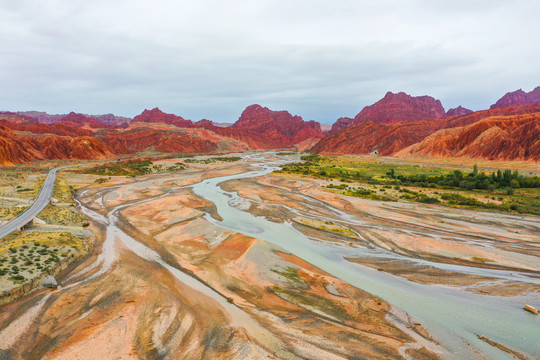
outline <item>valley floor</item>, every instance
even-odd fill
[[[535,358],[540,356],[538,342],[534,334],[540,319],[520,309],[525,303],[540,306],[540,217],[467,210],[418,203],[374,201],[325,191],[328,181],[270,174],[273,168],[295,156],[245,155],[241,161],[220,163],[193,162],[188,170],[131,177],[111,177],[95,183],[93,177],[67,172],[62,175],[68,182],[82,187],[78,194],[79,210],[89,218],[89,253],[63,274],[56,289],[40,289],[0,309],[0,359],[346,359]]]

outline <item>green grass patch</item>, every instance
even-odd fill
[[[329,315],[341,321],[354,321],[354,319],[347,311],[330,300],[321,296],[304,290],[290,289],[285,289],[274,286],[270,288],[273,293],[288,301],[308,310],[313,309],[319,310],[323,314]]]
[[[285,165],[275,173],[302,176],[326,180],[338,180],[342,184],[331,184],[325,187],[329,191],[336,192],[346,195],[375,200],[392,201],[399,199],[430,204],[439,204],[456,207],[491,210],[524,214],[540,215],[540,176],[525,176],[517,170],[498,170],[488,173],[479,170],[475,164],[470,172],[445,168],[427,167],[417,165],[393,164],[377,161],[355,161],[349,157],[327,156],[313,154],[300,157],[304,161]],[[358,187],[355,183],[368,185],[372,188]],[[419,187],[425,191],[416,191]],[[498,200],[493,201],[492,196]]]
[[[228,162],[235,162],[241,160],[241,157],[228,157],[223,156],[219,157],[213,157],[205,159],[186,159],[184,162],[189,163],[210,164]]]
[[[109,163],[93,167],[85,171],[84,173],[89,174],[105,176],[132,176],[130,177],[155,173],[171,172],[184,170],[188,168],[183,162],[177,162],[173,165],[167,166],[169,165],[156,164],[149,160],[130,160],[128,161],[120,161],[113,163]],[[95,182],[100,183],[106,182],[109,179],[103,178],[98,178]]]

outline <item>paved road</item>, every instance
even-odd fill
[[[18,216],[0,227],[0,238],[1,238],[20,228],[29,222],[41,212],[49,203],[52,193],[55,181],[57,171],[64,167],[61,167],[50,170],[42,188],[38,196],[30,207]]]

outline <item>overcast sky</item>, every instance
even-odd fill
[[[521,88],[528,92],[540,84],[540,1],[536,0],[253,0],[195,0],[191,1],[171,0],[0,0],[0,110],[39,110],[54,113],[80,112],[93,114],[108,113],[133,117],[146,108],[157,107],[193,120],[235,121],[247,105],[257,103],[275,110],[287,110],[304,118],[332,124],[339,116],[354,116],[364,107],[380,99],[388,91],[403,91],[415,96],[429,95],[441,100],[446,109],[460,105],[476,110],[487,108],[505,93]]]

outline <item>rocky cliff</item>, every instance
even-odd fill
[[[33,111],[22,111],[15,113],[20,116],[35,119],[37,122],[47,124],[52,124],[60,121],[70,114],[49,114],[45,112]],[[118,127],[124,127],[132,120],[127,117],[117,116],[112,114],[94,115],[80,114],[86,117],[96,120],[106,125]]]
[[[402,92],[395,94],[389,91],[386,96],[374,104],[366,107],[358,114],[354,118],[353,124],[357,124],[364,121],[370,120],[379,123],[386,123],[421,120],[426,119],[436,119],[445,117],[446,113],[440,101],[428,96],[422,96],[414,97]]]
[[[388,92],[383,98],[372,105],[366,106],[352,119],[347,117],[343,117],[337,120],[333,125],[331,134],[351,126],[359,124],[366,121],[371,121],[377,123],[386,123],[416,121],[426,119],[437,119],[447,117],[446,113],[440,101],[428,96],[422,96],[414,97],[402,92],[396,93]]]
[[[467,115],[451,117],[440,119],[432,119],[408,122],[389,123],[385,124],[368,121],[350,127],[329,135],[320,141],[311,151],[322,154],[364,154],[375,153],[386,156],[394,154],[407,147],[419,142],[439,130],[466,126],[487,118],[498,116],[517,116],[527,114],[532,114],[540,112],[540,104],[535,104],[478,111]]]
[[[530,105],[540,103],[540,85],[530,92],[525,92],[521,89],[511,92],[506,93],[503,97],[498,100],[495,104],[491,105],[490,109],[512,106],[521,105]]]
[[[134,117],[132,122],[157,123],[162,123],[174,125],[181,128],[184,127],[189,127],[193,124],[191,120],[187,120],[179,116],[173,114],[169,114],[165,113],[156,107],[155,109],[149,110],[145,109],[141,114]]]
[[[87,136],[81,136],[73,137],[69,136],[47,135],[36,136],[32,135],[24,135],[4,126],[0,126],[0,164],[5,165],[11,165],[15,163],[24,163],[35,160],[54,159],[54,160],[69,159],[103,159],[108,157],[112,154],[109,148],[101,141],[95,137]]]
[[[457,106],[459,107],[449,109],[446,113],[446,115],[447,117],[452,116],[462,116],[467,115],[471,113],[473,113],[473,111],[468,109],[461,106]]]
[[[479,158],[491,160],[511,160],[540,161],[540,113],[526,115],[518,115],[487,118],[466,126],[439,130],[418,143],[410,146],[398,152],[395,156],[400,157],[460,157]]]
[[[247,107],[243,112],[238,120],[233,124],[232,128],[251,132],[257,134],[275,143],[278,147],[289,146],[299,143],[311,138],[320,139],[324,136],[319,123],[314,121],[305,121],[299,116],[292,116],[288,111],[274,111],[256,104]]]
[[[354,120],[353,118],[345,117],[340,117],[332,126],[330,133],[333,133],[346,128],[352,125]]]

